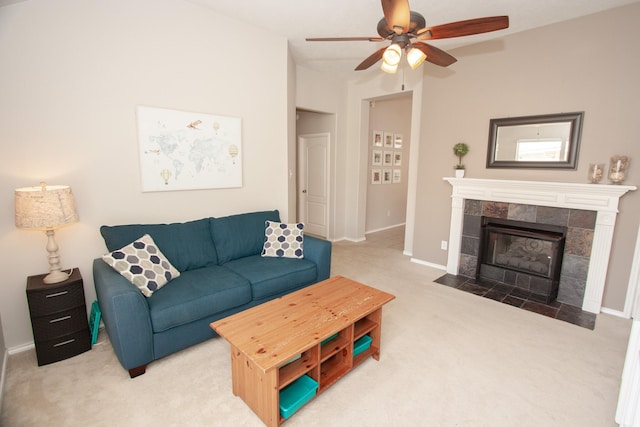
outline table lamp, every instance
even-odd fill
[[[61,185],[48,186],[42,181],[39,186],[27,187],[15,189],[15,224],[17,228],[42,230],[46,232],[48,239],[46,248],[48,252],[49,274],[43,278],[44,283],[51,284],[58,283],[68,279],[70,274],[62,271],[60,265],[60,258],[58,254],[58,246],[55,240],[55,229],[65,225],[77,222],[79,218],[72,192],[70,187]]]

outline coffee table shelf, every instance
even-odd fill
[[[285,296],[212,323],[211,327],[230,343],[232,372],[233,393],[241,397],[267,426],[278,426],[286,420],[280,413],[279,402],[279,392],[305,374],[318,383],[317,394],[321,393],[369,357],[379,361],[382,313],[382,306],[396,297],[390,294],[340,276],[336,276]],[[366,335],[372,339],[369,348],[354,357],[354,342]]]

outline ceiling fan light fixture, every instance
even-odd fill
[[[383,62],[390,66],[395,66],[396,68],[401,59],[402,51],[399,45],[395,43],[393,43],[386,49],[383,55]]]
[[[412,69],[415,70],[426,60],[427,56],[424,52],[417,48],[413,47],[407,52],[407,61]]]
[[[398,67],[398,64],[392,65],[389,64],[384,61],[383,61],[381,65],[381,70],[387,73],[391,74],[395,74]]]

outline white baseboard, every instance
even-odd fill
[[[622,311],[610,309],[602,306],[600,312],[606,314],[626,319],[630,319],[630,315],[629,315]]]
[[[399,223],[401,224],[397,224],[384,227],[376,229],[370,230],[366,230],[364,235],[377,232],[391,229],[405,225],[405,223]]]
[[[413,262],[422,265],[446,271],[447,267],[444,265],[437,264],[421,260],[415,258],[411,258],[411,262]]]
[[[18,346],[12,347],[7,350],[8,351],[8,355],[12,355],[26,351],[30,350],[35,348],[35,344],[32,342],[28,343],[26,343]]]
[[[340,240],[342,241],[348,241],[354,243],[359,243],[367,240],[365,239],[367,238],[358,238],[356,239],[345,237]]]

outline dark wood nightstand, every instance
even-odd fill
[[[46,274],[28,277],[26,290],[38,363],[39,366],[63,360],[92,349],[84,295],[83,281],[79,269],[75,268],[68,280],[53,284],[46,284],[42,281]]]

